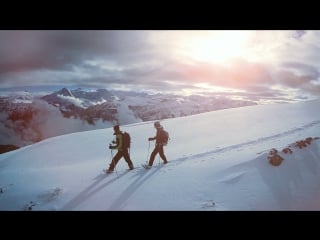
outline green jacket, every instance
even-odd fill
[[[118,151],[122,151],[123,139],[122,132],[118,132],[116,135],[116,141],[115,145],[110,147],[112,149],[117,149]]]

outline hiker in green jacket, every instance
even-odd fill
[[[114,141],[112,142],[116,144],[114,145],[110,144],[109,147],[110,150],[116,149],[118,150],[117,154],[114,156],[109,166],[109,169],[105,172],[108,173],[112,173],[118,162],[123,156],[128,165],[130,170],[134,169],[134,167],[129,155],[128,148],[128,146],[124,146],[124,135],[120,130],[120,129],[119,125],[117,125],[113,127],[114,131],[114,134],[112,135],[116,135],[116,141]]]

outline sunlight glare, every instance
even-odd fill
[[[185,54],[194,59],[200,61],[204,61],[218,63],[224,63],[230,60],[238,58],[247,58],[249,53],[247,44],[250,33],[249,31],[235,31],[231,30],[229,31],[209,31],[201,32],[197,33],[197,31],[189,38],[183,40]]]

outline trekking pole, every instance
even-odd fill
[[[118,178],[118,173],[116,167],[113,157],[112,148],[111,151],[112,163],[113,165],[117,176]]]
[[[148,152],[147,157],[146,164],[148,164],[149,153],[150,147],[150,141],[147,142],[149,142],[148,147]]]

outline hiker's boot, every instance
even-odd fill
[[[112,173],[113,173],[114,170],[112,169],[108,169],[106,172],[107,174]]]
[[[152,166],[148,165],[144,165],[144,168],[147,169],[151,169]]]

